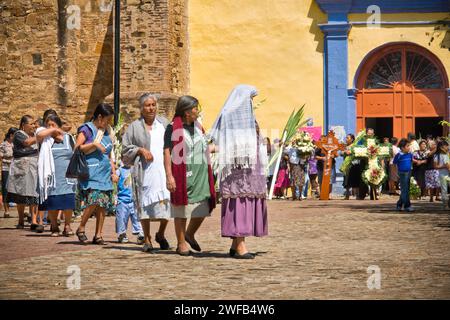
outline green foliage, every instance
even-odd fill
[[[293,110],[287,122],[283,131],[282,139],[284,138],[283,142],[287,141],[291,141],[294,136],[300,127],[304,126],[308,122],[303,120],[304,113],[304,109],[305,105],[304,105],[297,111]],[[269,161],[268,168],[274,164],[279,156],[283,149],[279,148]]]
[[[410,198],[415,199],[419,198],[421,195],[421,190],[419,186],[414,178],[415,177],[411,177],[410,182],[410,188],[409,192]]]
[[[122,144],[122,130],[125,124],[122,113],[120,113],[118,117],[118,119],[117,124],[113,127],[113,131],[115,136],[114,147],[114,152],[115,160],[117,165],[119,164],[121,160]]]

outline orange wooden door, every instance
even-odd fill
[[[424,48],[410,43],[399,43],[391,45],[384,46],[371,55],[363,64],[357,82],[357,128],[358,132],[365,127],[366,118],[393,118],[393,133],[397,138],[406,137],[408,132],[415,132],[415,118],[420,117],[440,117],[449,120],[447,94],[448,80],[442,64],[434,55]]]

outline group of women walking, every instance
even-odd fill
[[[164,251],[170,248],[165,235],[169,219],[174,219],[177,242],[176,252],[183,257],[202,249],[196,239],[197,232],[206,218],[210,216],[217,203],[215,190],[216,180],[212,170],[210,157],[211,153],[218,153],[219,171],[217,178],[223,201],[221,210],[222,236],[232,239],[229,255],[239,259],[252,259],[256,256],[248,252],[244,238],[251,236],[261,237],[268,234],[265,166],[267,162],[267,156],[253,111],[253,99],[257,94],[256,88],[246,85],[239,85],[231,92],[208,136],[199,122],[199,101],[191,96],[182,96],[178,101],[172,122],[158,115],[158,99],[156,95],[145,94],[139,99],[141,117],[129,125],[122,138],[122,164],[131,167],[131,175],[134,205],[141,223],[144,235],[143,252],[155,253],[150,232],[150,221],[160,222],[154,239]],[[19,214],[18,228],[24,228],[24,209],[29,205],[32,216],[32,228],[39,232],[44,231],[42,213],[47,210],[52,224],[51,235],[58,235],[60,231],[57,222],[58,213],[64,213],[66,224],[62,233],[67,237],[73,234],[70,225],[77,189],[81,196],[83,213],[76,235],[82,244],[90,242],[85,229],[90,217],[96,215],[96,228],[91,243],[101,245],[105,243],[102,232],[106,214],[114,203],[113,194],[114,184],[119,181],[116,169],[119,164],[114,162],[113,149],[116,136],[110,125],[114,116],[113,108],[107,104],[99,104],[95,110],[92,119],[78,128],[76,141],[62,129],[62,122],[54,110],[49,110],[44,114],[42,123],[38,125],[32,116],[23,116],[18,131],[10,130],[0,148],[0,155],[3,159],[3,173],[8,181],[3,203],[16,202]],[[88,179],[78,181],[66,178],[66,172],[73,153],[77,148],[85,155],[89,173]],[[12,156],[3,149],[13,149]],[[5,161],[9,154],[11,162]]]

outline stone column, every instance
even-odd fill
[[[174,106],[179,95],[186,94],[189,88],[188,45],[187,1],[181,0],[165,1],[147,0],[122,0],[121,5],[121,68],[120,72],[121,90],[121,112],[126,120],[135,119],[139,114],[138,103],[137,99],[143,92],[149,92],[161,95],[159,112],[169,118],[173,116]],[[113,103],[113,94],[107,97],[108,103]]]

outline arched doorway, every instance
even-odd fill
[[[449,119],[447,91],[448,81],[443,65],[436,56],[426,49],[411,43],[396,43],[382,46],[369,55],[362,64],[356,81],[357,95],[357,127],[358,131],[364,128],[371,127],[375,129],[378,137],[406,137],[408,132],[414,132],[418,136],[425,137],[428,133],[434,136],[446,134],[443,127],[439,125],[439,121]]]

